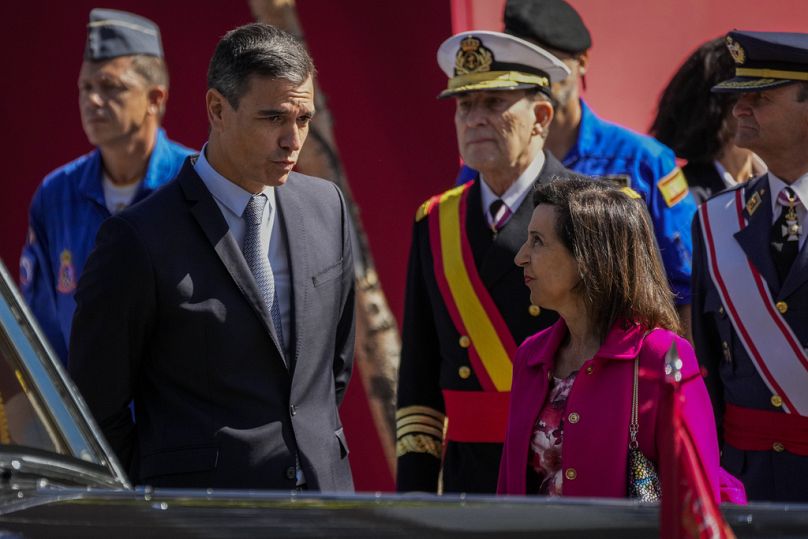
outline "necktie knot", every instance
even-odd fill
[[[265,194],[252,195],[243,213],[243,218],[248,226],[253,226],[261,224],[264,209],[268,200]]]
[[[781,190],[778,196],[777,201],[778,204],[787,208],[792,208],[798,206],[802,202],[796,193],[792,188],[787,186]]]
[[[497,198],[489,205],[489,212],[491,219],[492,226],[495,231],[499,231],[506,223],[511,215],[511,211],[502,199]]]

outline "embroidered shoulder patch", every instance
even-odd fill
[[[657,182],[657,187],[662,195],[668,207],[672,207],[686,197],[689,191],[688,185],[685,177],[681,169],[676,167],[667,175]]]

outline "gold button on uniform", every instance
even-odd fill
[[[471,369],[467,366],[461,366],[458,370],[458,374],[461,379],[466,379],[470,377],[471,373]]]
[[[783,301],[780,301],[776,303],[776,307],[778,311],[782,314],[786,313],[788,309],[788,307],[787,303]]]
[[[783,403],[782,398],[778,395],[773,395],[770,400],[771,404],[775,407],[781,407]]]
[[[779,442],[774,442],[772,445],[772,449],[776,452],[783,452],[785,448],[783,444]]]
[[[577,423],[580,419],[580,417],[578,413],[573,412],[568,415],[568,419],[569,423]]]
[[[528,311],[531,316],[536,317],[541,313],[541,310],[539,306],[535,305],[530,305]]]
[[[463,348],[468,348],[471,344],[470,338],[464,335],[459,338],[459,345]]]
[[[573,480],[576,479],[577,475],[577,471],[573,468],[568,468],[565,472],[565,478],[569,480]]]
[[[723,306],[720,306],[718,311],[721,316],[722,314],[722,317],[725,313]]]
[[[587,366],[585,370],[586,374],[590,375],[593,373],[593,369],[594,370],[592,366]]]

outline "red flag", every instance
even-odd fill
[[[671,440],[662,450],[660,461],[660,478],[662,485],[662,498],[660,516],[660,539],[735,539],[735,535],[724,519],[719,509],[706,473],[687,425],[681,421],[681,408],[684,397],[680,391],[682,360],[678,357],[675,341],[666,355],[666,384],[664,395],[663,410],[669,410],[672,418]]]

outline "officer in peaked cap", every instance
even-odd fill
[[[722,467],[743,481],[750,500],[808,501],[808,369],[808,257],[805,241],[808,224],[808,43],[808,34],[734,31],[726,36],[726,45],[735,62],[735,77],[717,84],[712,91],[737,93],[738,99],[732,111],[737,123],[735,144],[758,154],[768,166],[768,173],[715,196],[702,205],[694,223],[693,327],[697,356],[708,372],[706,380],[721,429]]]
[[[695,212],[695,202],[689,194],[686,180],[678,167],[673,151],[651,138],[634,132],[600,118],[580,96],[580,89],[590,62],[589,50],[592,45],[591,35],[578,12],[564,0],[507,0],[504,12],[505,32],[534,44],[562,60],[572,74],[552,83],[555,115],[544,147],[559,158],[565,167],[582,174],[607,178],[631,187],[642,196],[648,207],[668,277],[677,298],[677,306],[684,323],[689,320],[691,257],[690,223]],[[466,164],[459,174],[458,183],[465,181],[475,173]]]
[[[23,294],[57,355],[65,362],[74,308],[74,290],[101,223],[105,218],[147,195],[174,176],[191,150],[169,140],[160,125],[168,95],[168,72],[164,61],[159,29],[153,21],[130,13],[106,9],[94,9],[90,12],[84,56],[78,79],[80,112],[85,133],[95,150],[51,172],[37,189],[30,207],[28,232],[20,263],[20,283]]]
[[[475,176],[458,187],[426,201],[416,212],[409,262],[398,394],[397,427],[397,488],[401,491],[438,491],[441,470],[444,492],[495,493],[511,383],[511,364],[516,348],[526,337],[552,324],[558,316],[531,304],[520,269],[513,260],[524,239],[534,207],[529,195],[535,183],[572,174],[543,148],[553,114],[550,87],[570,74],[564,63],[540,47],[513,36],[497,32],[475,31],[453,35],[440,46],[436,58],[449,83],[438,97],[455,100],[455,125],[460,154],[475,171]]]

